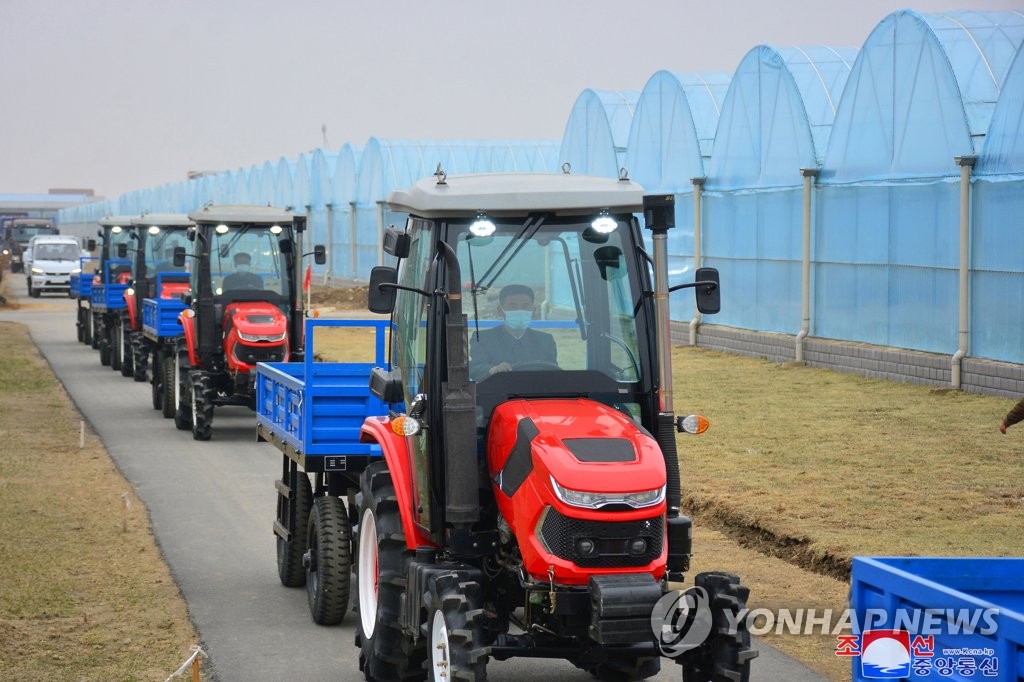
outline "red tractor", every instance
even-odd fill
[[[520,656],[566,659],[603,680],[636,680],[657,674],[666,655],[680,664],[684,680],[747,680],[755,653],[741,615],[749,592],[734,574],[698,574],[695,591],[683,594],[669,586],[683,580],[691,555],[691,520],[680,513],[681,483],[675,436],[700,420],[675,417],[672,404],[668,301],[670,290],[695,287],[698,308],[709,315],[719,310],[718,272],[698,268],[695,282],[668,287],[666,234],[674,224],[673,197],[643,197],[642,188],[626,179],[520,174],[448,177],[439,174],[389,196],[391,210],[409,215],[405,229],[386,230],[384,248],[400,265],[375,267],[370,278],[369,309],[393,315],[390,366],[372,369],[369,390],[392,409],[389,414],[364,420],[361,440],[379,447],[381,455],[342,457],[318,470],[312,490],[291,472],[278,485],[291,513],[280,516],[282,528],[294,528],[284,549],[304,558],[311,594],[333,589],[325,581],[348,585],[348,566],[327,566],[323,513],[349,519],[354,531],[359,664],[367,680],[484,680],[488,661]],[[637,215],[645,212],[655,257],[647,256]],[[349,507],[319,503],[348,495]]]
[[[214,407],[232,405],[254,408],[254,371],[257,363],[301,359],[303,346],[301,281],[302,263],[301,237],[305,227],[305,217],[266,206],[207,206],[187,217],[196,224],[187,234],[192,243],[190,269],[190,293],[185,299],[189,306],[179,316],[184,331],[164,379],[177,386],[175,420],[178,429],[191,430],[195,440],[207,440],[211,438]],[[183,247],[174,252],[174,265],[184,267],[188,258]],[[325,248],[319,245],[312,252],[318,264],[325,262]]]

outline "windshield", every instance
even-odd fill
[[[81,254],[79,248],[73,244],[36,244],[33,250],[33,258],[36,260],[73,261],[77,261]]]
[[[55,231],[53,227],[49,225],[42,224],[40,225],[17,225],[12,227],[12,231],[14,239],[21,242],[27,242],[33,237],[39,235],[53,234]]]
[[[176,247],[185,248],[188,243],[186,235],[186,228],[162,228],[155,226],[147,227],[142,234],[144,241],[144,262],[145,270],[140,276],[145,277],[155,277],[156,273],[167,272],[186,272],[186,267],[189,263],[188,259],[185,266],[176,267],[173,263],[173,254]]]
[[[275,226],[250,225],[241,227],[233,227],[222,234],[215,231],[210,232],[211,241],[210,250],[211,257],[210,268],[214,295],[221,296],[244,290],[269,292],[284,297],[288,297],[291,285],[287,265],[288,254],[283,254],[280,249],[280,241],[284,238],[290,239],[290,230]]]
[[[469,318],[470,377],[481,383],[500,373],[550,369],[596,372],[620,384],[640,381],[641,360],[635,311],[640,307],[640,287],[632,265],[629,217],[622,217],[611,234],[596,234],[588,222],[544,221],[497,223],[493,235],[476,237],[463,225],[454,240],[464,285],[463,309]]]

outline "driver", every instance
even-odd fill
[[[240,252],[235,254],[233,258],[236,272],[228,275],[223,279],[222,290],[253,289],[263,289],[262,278],[258,275],[250,272],[250,266],[251,258],[249,254],[244,252]]]
[[[511,371],[519,364],[540,363],[555,365],[557,361],[557,349],[554,339],[550,334],[528,328],[534,312],[534,292],[530,287],[519,284],[510,284],[501,289],[499,296],[499,310],[504,316],[504,325],[488,329],[471,334],[470,349],[470,378],[479,381],[497,373]]]

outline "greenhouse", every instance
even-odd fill
[[[308,215],[309,240],[329,246],[329,262],[314,269],[326,281],[365,280],[371,267],[383,261],[381,234],[386,225],[403,223],[405,216],[386,211],[387,193],[442,170],[448,174],[507,171],[569,172],[617,177],[623,170],[649,192],[676,196],[676,228],[668,237],[672,284],[690,280],[695,263],[718,267],[722,281],[722,312],[701,320],[686,296],[673,298],[672,317],[692,342],[711,344],[709,333],[753,332],[775,340],[779,357],[801,359],[805,339],[824,339],[940,354],[956,386],[962,358],[1024,363],[1024,233],[1017,227],[1024,203],[1024,12],[962,11],[931,14],[903,10],[882,18],[860,47],[752,47],[732,73],[691,73],[673,68],[656,71],[638,91],[587,88],[578,95],[557,140],[392,140],[372,137],[363,144],[322,149],[128,193],[115,199],[63,209],[57,214],[63,229],[95,235],[95,221],[104,215],[192,211],[207,202],[273,204]]]

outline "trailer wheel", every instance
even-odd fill
[[[86,326],[84,322],[84,309],[78,307],[77,312],[77,319],[76,324],[77,340],[82,343],[88,343],[86,336]]]
[[[150,371],[151,397],[153,409],[158,410],[162,409],[163,405],[164,368],[161,362],[162,353],[157,349],[152,354],[150,362]],[[169,416],[173,417],[173,410]],[[165,412],[164,417],[168,416]]]
[[[428,581],[428,589],[425,599],[429,599],[427,626],[427,638],[430,655],[426,663],[428,681],[433,682],[455,680],[482,682],[486,680],[486,666],[488,658],[484,647],[481,621],[484,615],[480,584],[474,581],[460,582],[456,573],[433,575]]]
[[[41,293],[39,289],[32,286],[31,278],[28,281],[28,292],[31,298],[39,298]]]
[[[194,440],[205,441],[211,439],[214,405],[212,400],[214,391],[210,384],[210,376],[202,371],[193,371],[189,373],[191,391],[190,396],[190,403],[192,422],[192,432]]]
[[[149,378],[149,349],[147,345],[147,340],[142,336],[141,332],[135,332],[129,335],[132,366],[132,376],[136,382],[146,382]]]
[[[357,536],[356,588],[359,617],[355,645],[360,647],[359,667],[369,681],[422,679],[424,675],[423,665],[427,657],[426,644],[421,638],[417,643],[405,634],[399,622],[400,609],[406,585],[406,570],[413,554],[407,548],[395,492],[391,477],[384,462],[373,462],[362,472],[359,498],[360,520]]]
[[[350,523],[343,501],[337,497],[326,495],[315,499],[307,526],[307,549],[303,557],[303,564],[306,569],[305,579],[309,609],[313,621],[320,625],[336,625],[342,621],[347,610],[349,600],[351,565]]]
[[[276,536],[276,548],[279,579],[285,587],[301,587],[305,584],[306,575],[302,564],[303,556],[306,550],[306,535],[304,531],[307,525],[312,504],[312,489],[307,473],[298,470],[289,475],[288,487],[290,491],[287,497],[279,493],[277,500],[277,521],[288,534],[289,540]]]
[[[711,681],[749,682],[750,663],[759,653],[750,647],[750,637],[745,620],[738,617],[745,607],[750,589],[740,584],[739,576],[729,573],[709,572],[698,574],[695,578],[695,585],[706,590],[712,613],[712,634],[701,646],[687,653],[682,661],[684,682],[703,682]]]
[[[188,371],[184,371],[182,365],[186,360],[177,354],[173,354],[166,359],[173,373],[173,387],[174,393],[172,403],[175,407],[174,420],[176,428],[180,430],[192,430],[192,410],[190,401],[191,391],[185,384],[188,379]],[[165,392],[165,405],[167,396]]]
[[[110,365],[112,370],[117,371],[121,370],[123,363],[124,355],[122,327],[119,319],[111,323],[108,332],[110,347]]]

